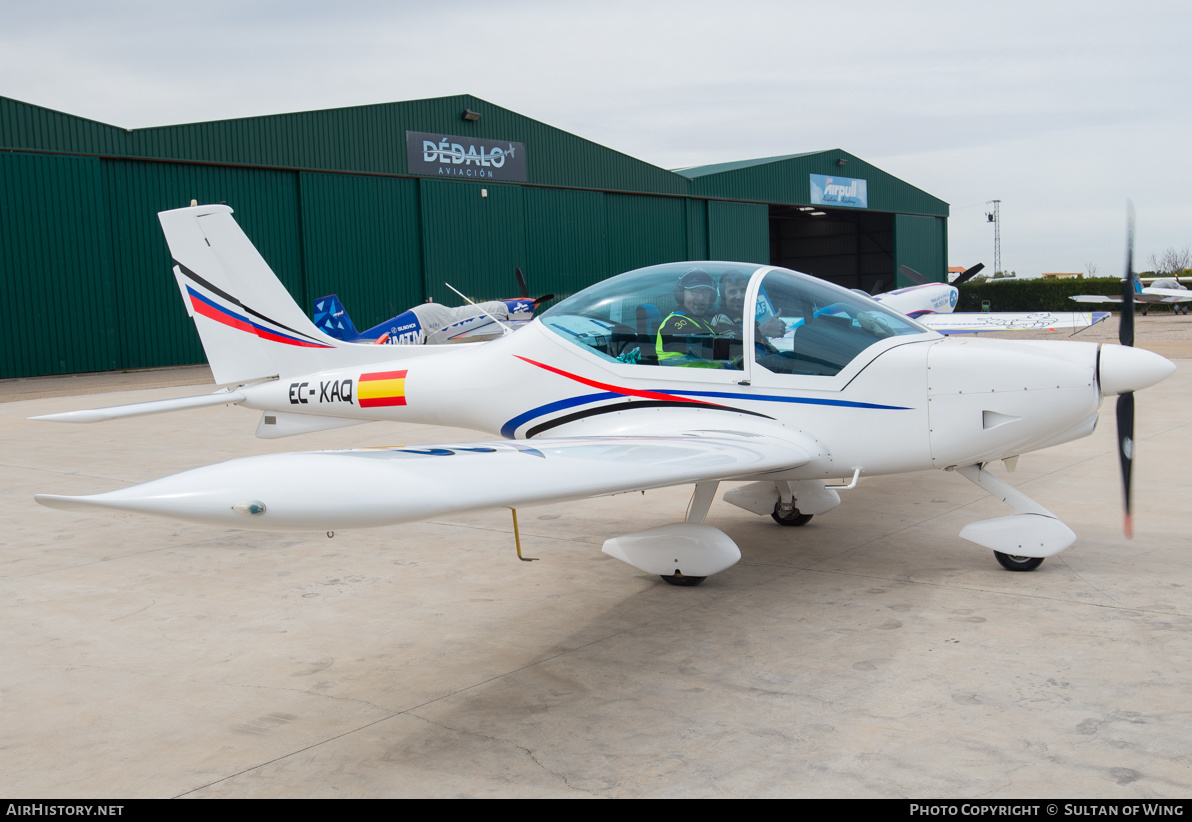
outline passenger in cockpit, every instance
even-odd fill
[[[736,270],[730,270],[720,277],[721,310],[712,320],[713,326],[720,335],[732,335],[739,339],[743,339],[743,319],[745,312],[744,304],[749,280],[748,275]],[[782,337],[786,332],[786,325],[780,318],[768,314],[764,320],[757,323],[755,327],[755,342],[760,346],[765,347],[767,338]]]

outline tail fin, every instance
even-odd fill
[[[357,339],[360,335],[337,295],[333,294],[315,300],[313,316],[315,325],[333,338],[343,341],[349,341]]]
[[[1131,275],[1135,294],[1139,294],[1143,293],[1143,285],[1137,272],[1131,271]]]
[[[185,208],[159,213],[159,219],[176,265],[174,270],[187,310],[195,323],[217,383],[227,385],[396,358],[393,352],[340,342],[319,330],[298,306],[233,218],[230,207],[216,205]]]

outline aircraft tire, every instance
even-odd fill
[[[684,576],[680,574],[674,575],[661,575],[661,578],[666,582],[671,585],[683,587],[693,587],[702,583],[707,578],[704,576]]]
[[[772,519],[777,523],[784,526],[801,526],[805,525],[812,519],[813,515],[807,514],[802,514],[795,508],[792,513],[785,517],[781,516],[776,509],[771,515]]]
[[[1044,558],[1032,557],[1015,556],[996,551],[994,551],[995,557],[1000,564],[1007,570],[1019,572],[1033,571],[1043,563]]]

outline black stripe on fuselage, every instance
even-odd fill
[[[760,413],[732,407],[701,402],[663,401],[636,401],[638,402],[619,403],[591,408],[565,415],[542,423],[527,430],[526,437],[531,438],[556,427],[585,418],[622,411],[657,407],[678,408],[694,408],[706,410],[714,410],[758,416],[767,419],[775,418]]]

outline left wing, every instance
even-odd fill
[[[521,440],[267,455],[239,459],[92,496],[36,495],[36,501],[49,507],[75,511],[112,508],[237,529],[279,531],[304,530],[326,531],[397,524],[476,509],[543,504],[703,481],[756,476],[804,465],[823,451],[813,438],[801,434],[763,435],[748,432],[695,430],[664,437],[635,436]]]
[[[999,331],[1081,330],[1110,317],[1109,312],[1031,312],[1009,313],[974,313],[935,314],[921,315],[915,318],[917,322],[943,334],[991,332]]]

